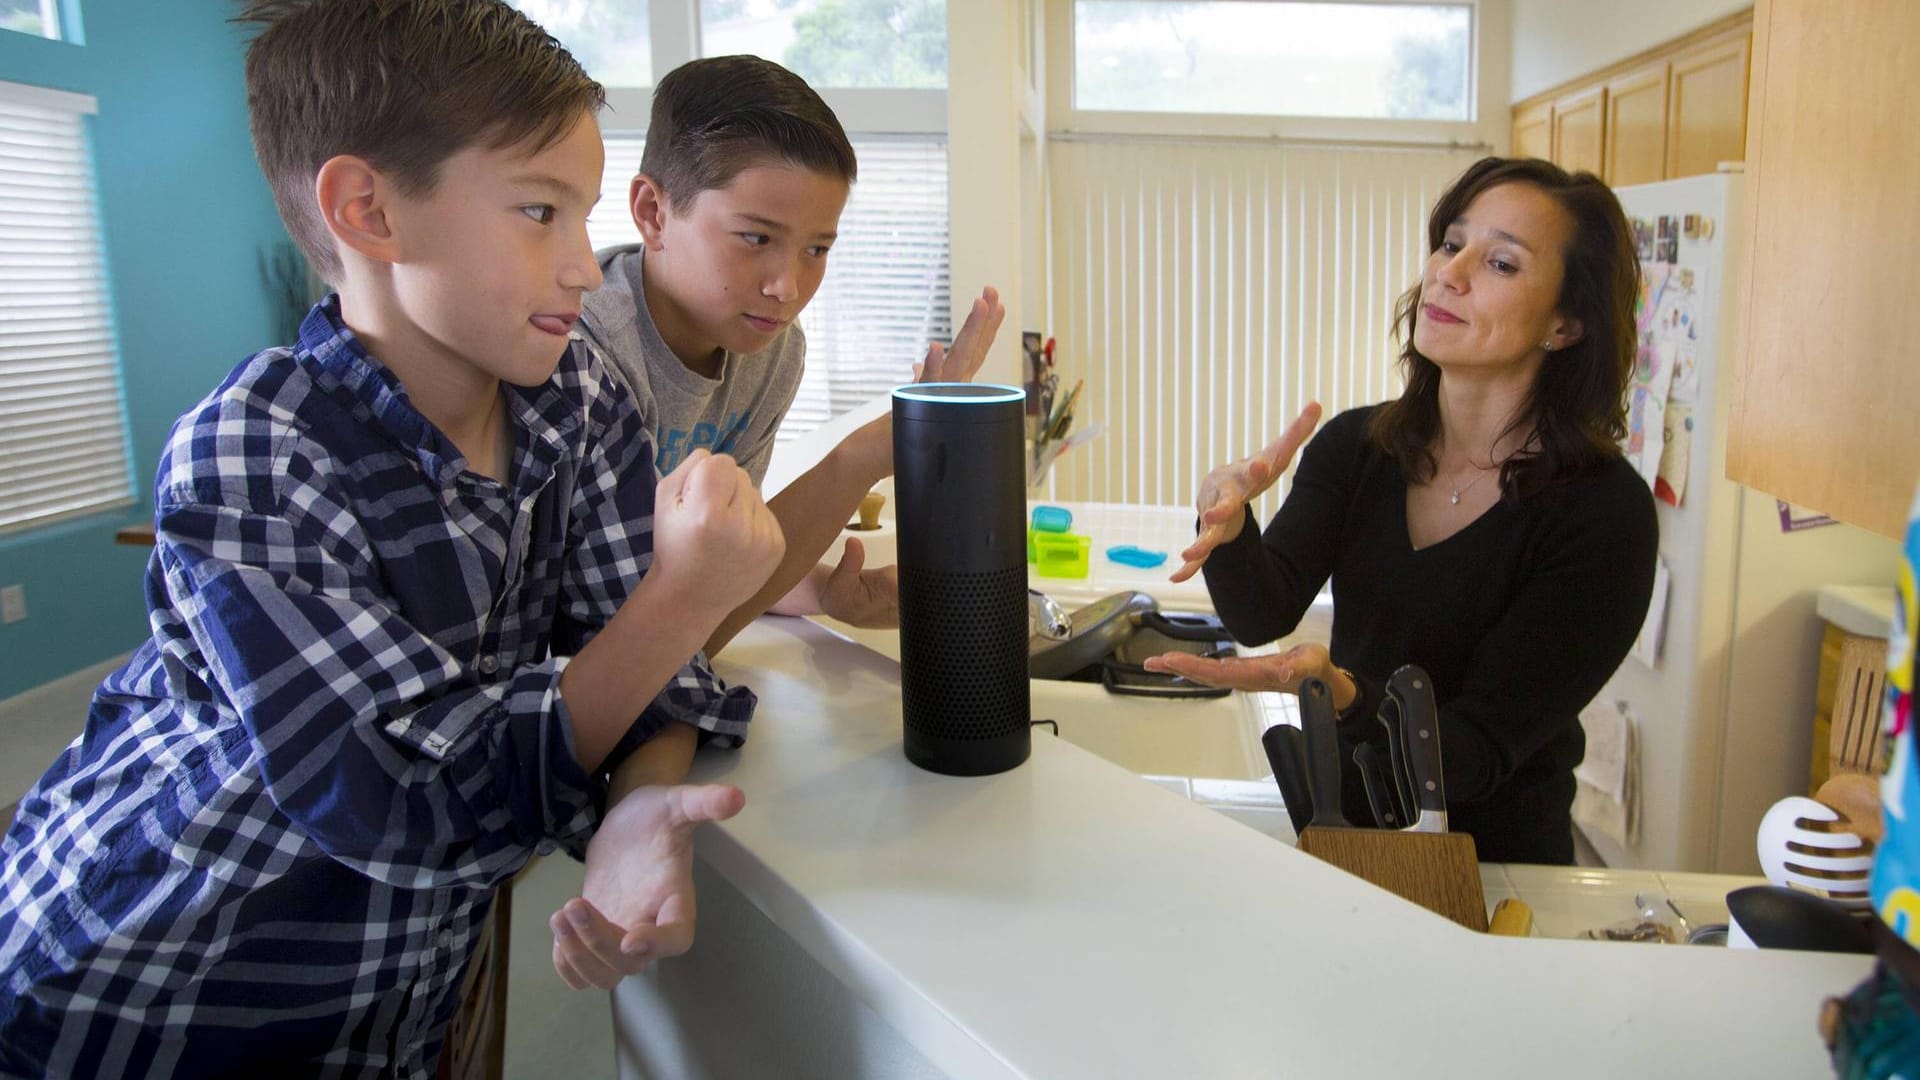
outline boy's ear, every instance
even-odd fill
[[[392,208],[392,186],[385,176],[364,159],[353,155],[339,155],[328,160],[320,167],[315,180],[316,196],[326,227],[341,244],[371,260],[392,263],[399,259],[399,238],[389,215]]]
[[[631,215],[647,250],[657,252],[666,250],[665,231],[668,214],[667,195],[655,179],[643,173],[635,176],[630,185],[629,202]]]

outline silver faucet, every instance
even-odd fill
[[[1030,636],[1038,636],[1053,640],[1062,640],[1070,636],[1072,629],[1071,617],[1059,604],[1045,594],[1029,588],[1029,624]]]

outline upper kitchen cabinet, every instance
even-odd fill
[[[1721,161],[1741,159],[1746,138],[1747,91],[1752,12],[1742,11],[1668,43],[1520,102],[1513,109],[1512,148],[1514,155],[1546,157],[1565,168],[1594,170],[1615,187],[1713,172]]]
[[[1739,482],[1888,536],[1901,536],[1920,472],[1920,323],[1911,314],[1920,286],[1920,202],[1912,178],[1920,173],[1920,146],[1905,108],[1920,61],[1920,5],[1910,0],[1761,0],[1755,15],[1751,133],[1748,145],[1751,268],[1739,375],[1732,391],[1728,475]]]
[[[1561,97],[1554,102],[1552,113],[1552,160],[1569,170],[1600,171],[1605,150],[1605,112],[1606,96],[1604,86],[1596,86],[1574,94]]]
[[[1675,55],[1669,67],[1669,136],[1666,146],[1666,177],[1680,177],[1714,172],[1721,161],[1743,160],[1745,150],[1749,75],[1750,33],[1741,33],[1730,39],[1710,42]],[[1608,177],[1615,184],[1629,182]]]
[[[1539,102],[1528,108],[1515,110],[1513,119],[1512,154],[1518,157],[1552,158],[1553,118],[1552,101]]]
[[[1615,187],[1660,180],[1667,177],[1669,64],[1663,60],[1616,77],[1606,82],[1607,118],[1603,177]]]

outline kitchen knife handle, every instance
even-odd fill
[[[1358,770],[1369,805],[1377,825],[1389,829],[1398,829],[1400,824],[1399,816],[1395,809],[1391,781],[1382,771],[1382,761],[1378,749],[1371,742],[1364,742],[1355,747],[1352,758]]]
[[[1406,743],[1409,771],[1414,784],[1416,804],[1420,815],[1419,826],[1434,831],[1445,831],[1446,804],[1437,710],[1430,679],[1424,670],[1415,665],[1406,665],[1395,671],[1388,681],[1387,692],[1399,706]]]
[[[1293,725],[1279,724],[1268,728],[1262,733],[1261,740],[1296,835],[1310,823],[1313,817],[1313,804],[1307,775],[1304,742],[1301,730]]]
[[[1341,810],[1342,767],[1338,738],[1337,719],[1329,688],[1321,679],[1307,679],[1300,686],[1298,692],[1314,815],[1311,824],[1317,826],[1352,827]]]
[[[1382,701],[1376,717],[1386,736],[1395,807],[1402,822],[1410,822],[1414,816],[1416,804],[1413,785],[1407,767],[1402,719],[1396,702],[1390,695]]]

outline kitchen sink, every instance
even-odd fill
[[[1059,737],[1125,768],[1144,775],[1223,779],[1265,779],[1271,776],[1260,740],[1266,715],[1257,695],[1237,694],[1213,698],[1157,698],[1114,694],[1098,683],[1034,680],[1031,684],[1031,715],[1036,722],[1055,721]]]

